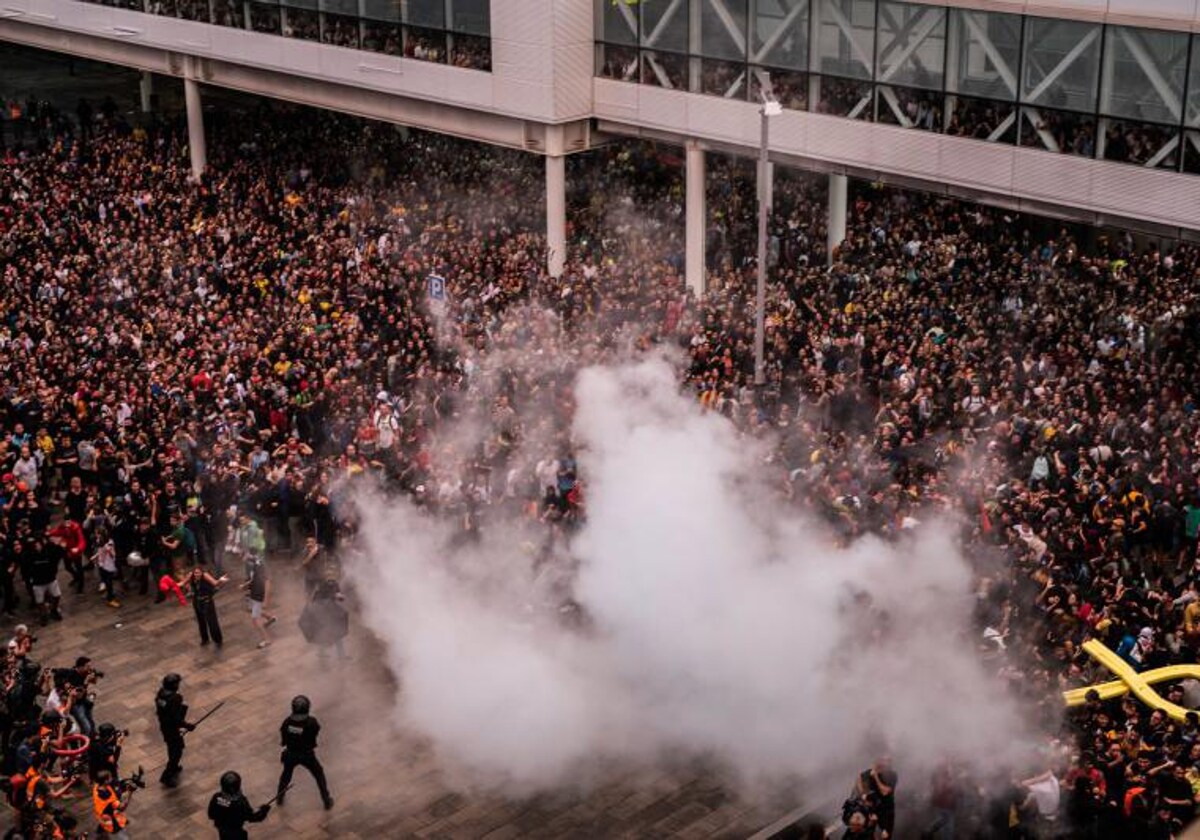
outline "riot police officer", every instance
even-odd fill
[[[310,700],[305,696],[299,695],[292,699],[292,714],[284,720],[280,728],[283,751],[281,757],[283,768],[278,787],[277,801],[282,807],[286,790],[290,785],[295,767],[302,766],[309,770],[316,782],[326,810],[331,809],[334,801],[328,790],[324,770],[315,754],[320,725],[316,719],[310,715]]]
[[[220,840],[246,840],[248,834],[244,827],[245,823],[257,823],[263,821],[270,811],[270,804],[265,804],[256,809],[252,808],[241,790],[241,777],[236,771],[228,771],[220,777],[220,789],[211,799],[208,808],[208,817],[216,826]]]
[[[181,769],[180,763],[184,749],[183,731],[192,731],[195,727],[185,719],[188,709],[179,690],[182,678],[178,673],[170,673],[164,677],[155,699],[156,711],[161,733],[167,748],[168,762],[160,778],[161,783],[169,787],[176,787]]]

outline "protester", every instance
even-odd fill
[[[995,210],[856,183],[844,242],[826,254],[826,197],[820,184],[779,169],[768,236],[764,388],[754,387],[754,180],[748,165],[709,153],[708,293],[694,296],[682,280],[683,177],[671,151],[632,143],[570,158],[570,250],[561,279],[544,271],[543,172],[530,156],[287,108],[210,121],[209,175],[191,184],[182,129],[160,123],[134,129],[105,107],[92,112],[86,138],[54,111],[33,102],[8,134],[0,168],[0,365],[8,387],[0,397],[0,583],[7,612],[34,607],[42,624],[61,616],[58,565],[65,561],[77,590],[87,591],[83,557],[93,556],[108,603],[129,583],[127,599],[187,566],[218,582],[228,553],[242,555],[260,643],[267,643],[267,563],[305,537],[302,577],[313,591],[359,552],[352,498],[369,483],[453,524],[459,546],[498,522],[517,523],[539,568],[569,567],[569,537],[587,517],[586,482],[571,441],[572,386],[578,369],[658,347],[677,351],[683,388],[767,452],[763,475],[792,504],[826,523],[845,545],[868,534],[889,540],[938,513],[961,517],[963,550],[976,567],[976,641],[1001,690],[1016,695],[1045,742],[1067,745],[1031,776],[1040,798],[1007,783],[973,798],[982,780],[938,778],[927,824],[973,832],[995,813],[1040,830],[1078,818],[1105,836],[1129,836],[1190,820],[1180,781],[1200,773],[1199,729],[1157,719],[1133,701],[1102,703],[1064,719],[1059,691],[1105,678],[1080,647],[1097,637],[1139,669],[1195,660],[1200,650],[1200,422],[1195,365],[1200,249],[1062,228]],[[863,831],[890,831],[894,813],[925,806],[899,754],[865,781]],[[38,720],[21,665],[12,663],[17,720]],[[861,92],[822,85],[821,110],[853,106]],[[955,131],[973,133],[999,115],[958,108]],[[202,638],[222,639],[192,587]],[[925,128],[943,118],[915,100],[905,106]],[[445,300],[430,306],[428,275],[445,279]],[[1093,803],[1098,783],[1083,757],[1105,778],[1105,803]]]

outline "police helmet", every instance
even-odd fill
[[[178,673],[169,673],[162,679],[162,687],[169,690],[177,690],[181,684],[182,678]]]
[[[241,775],[234,771],[227,771],[220,777],[220,787],[222,792],[229,795],[236,795],[240,793],[241,789]]]
[[[292,699],[292,713],[301,715],[308,714],[310,709],[310,702],[309,698],[303,695],[298,695]]]

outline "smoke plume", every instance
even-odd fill
[[[1021,727],[1014,708],[985,673],[969,635],[971,575],[947,525],[924,523],[898,544],[863,538],[847,548],[836,548],[823,526],[788,508],[762,479],[764,452],[721,417],[704,414],[678,390],[678,375],[665,359],[590,368],[577,375],[575,429],[588,519],[568,551],[578,569],[536,569],[524,531],[489,522],[479,544],[451,550],[449,526],[405,502],[362,501],[363,528],[369,560],[358,578],[368,623],[387,645],[389,664],[398,676],[397,719],[429,737],[443,765],[478,783],[527,792],[585,779],[592,769],[618,761],[630,767],[693,757],[717,765],[746,787],[766,781],[836,779],[839,790],[848,787],[850,774],[885,748],[912,781],[946,756],[998,766],[1012,753]],[[587,617],[583,625],[562,620],[559,607],[564,584]]]

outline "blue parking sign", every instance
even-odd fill
[[[445,301],[445,279],[437,275],[430,275],[428,278],[428,290],[429,298],[434,301]]]

